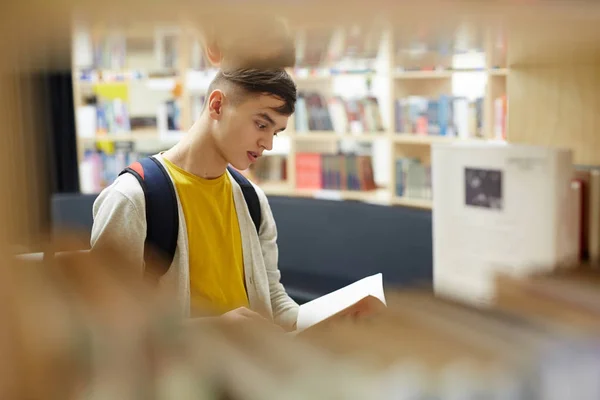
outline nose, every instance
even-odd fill
[[[267,137],[261,138],[261,140],[259,142],[259,146],[264,148],[264,149],[268,151],[272,150],[273,146],[273,142],[274,136],[272,135],[268,135]]]

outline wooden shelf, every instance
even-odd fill
[[[400,71],[394,72],[394,77],[397,79],[443,79],[452,78],[455,74],[466,73],[486,73],[492,76],[508,76],[508,68],[503,68],[485,69],[466,69],[446,70]],[[331,80],[332,78],[353,76],[364,77],[376,74],[376,72],[358,72],[354,73],[345,73],[326,75],[314,75],[300,76],[294,75],[293,78],[297,83],[308,82],[319,82]]]
[[[386,132],[371,132],[356,134],[347,133],[343,134],[331,131],[311,131],[309,132],[294,132],[292,136],[294,140],[303,141],[329,141],[346,140],[369,141],[373,141],[382,138],[386,138]]]
[[[508,68],[496,68],[494,69],[461,69],[453,70],[409,71],[403,71],[395,72],[394,76],[397,79],[445,79],[452,78],[455,74],[466,73],[486,73],[492,76],[508,76]]]
[[[378,74],[378,71],[360,71],[354,72],[350,71],[348,72],[341,72],[332,74],[316,75],[291,75],[294,81],[298,83],[307,82],[317,82],[328,81],[333,79],[337,77],[365,77]]]
[[[388,189],[380,189],[369,191],[343,191],[323,189],[297,189],[291,188],[289,184],[285,183],[265,183],[258,186],[268,195],[309,198],[321,199],[337,201],[346,201],[350,200],[376,204],[390,205],[390,199]]]
[[[482,142],[486,139],[478,138],[471,138],[465,139],[457,137],[451,136],[428,135],[424,135],[408,133],[399,133],[394,135],[393,139],[392,139],[394,143],[403,144],[409,144],[430,145],[436,143],[468,142]]]
[[[162,136],[159,131],[155,129],[141,129],[139,130],[135,130],[127,133],[111,134],[105,134],[97,135],[94,137],[80,137],[77,139],[86,143],[90,143],[104,141],[110,141],[114,142],[121,141],[128,141],[137,142],[153,140],[170,142],[180,140],[183,133],[181,132],[170,132]]]
[[[317,199],[333,200],[338,201],[346,201],[350,200],[354,201],[358,201],[375,204],[389,205],[390,201],[389,195],[387,189],[379,189],[371,191],[342,191],[322,189],[323,190],[303,189],[295,189],[293,195],[297,197],[309,197]]]
[[[292,77],[293,79],[297,84],[315,82],[320,82],[327,81],[331,80],[332,76],[333,75],[309,75],[307,76],[294,76]]]
[[[292,186],[287,182],[283,181],[281,182],[266,182],[257,184],[267,195],[284,196],[289,196],[292,191]]]
[[[300,67],[287,69],[299,88],[304,83],[306,91],[316,91],[328,97],[339,91],[340,95],[352,97],[352,85],[356,84],[358,97],[365,87],[368,92],[377,97],[381,116],[390,125],[385,132],[341,133],[330,131],[296,132],[292,117],[289,130],[278,135],[273,150],[264,155],[284,154],[289,180],[281,182],[265,182],[258,185],[269,195],[360,201],[379,204],[404,206],[431,209],[431,201],[394,197],[395,162],[399,158],[412,158],[421,160],[425,165],[430,163],[431,146],[436,143],[470,142],[483,143],[484,139],[466,139],[444,136],[433,136],[394,132],[396,99],[414,95],[429,98],[452,93],[453,77],[462,74],[487,74],[491,83],[485,90],[482,130],[491,137],[494,118],[494,99],[507,91],[505,78],[509,72],[509,68],[476,68],[402,71],[399,65],[405,65],[396,53],[397,49],[392,29],[389,46],[382,50],[387,59],[385,67],[377,71],[368,69],[368,64],[362,64],[366,69],[334,69],[335,64],[326,63],[313,69]],[[390,179],[381,190],[365,192],[358,191],[296,190],[296,155],[306,153],[330,154],[339,151],[360,152],[359,145],[367,147],[371,144],[378,144],[372,146],[377,158],[385,152],[385,160],[376,159],[372,168],[380,170],[388,167]],[[190,68],[189,44],[193,38],[183,35],[184,45],[180,65],[175,69],[160,71],[140,71],[125,69],[121,71],[105,71],[104,77],[109,80],[112,72],[122,72],[125,83],[134,79],[144,82],[146,88],[162,91],[172,90],[181,81],[182,95],[181,109],[182,126],[192,126],[192,94],[205,89],[216,70],[195,71]],[[160,132],[155,128],[113,135],[101,135],[89,138],[78,138],[79,144],[84,143],[89,147],[99,141],[132,141],[139,147],[149,148],[181,140],[182,134]],[[79,73],[75,78],[75,95],[81,104],[81,87],[87,85],[79,80]],[[380,90],[380,86],[385,86],[385,96],[374,95],[370,90]],[[366,78],[375,77],[384,79],[375,79],[372,86],[366,85]],[[491,60],[490,65],[503,66],[502,60]],[[431,61],[421,65],[437,65],[445,62]],[[83,156],[83,147],[78,145],[79,159]],[[341,82],[348,77],[352,82]],[[354,64],[344,63],[348,67]]]
[[[415,208],[427,209],[432,210],[433,206],[432,200],[422,199],[417,199],[402,197],[395,196],[392,200],[392,205],[412,207]]]
[[[321,189],[297,189],[291,188],[290,184],[286,182],[266,182],[258,185],[267,195],[292,197],[311,198],[338,201],[358,201],[372,204],[400,206],[410,207],[424,209],[432,209],[432,201],[424,199],[414,199],[395,196],[391,199],[388,189],[379,189],[371,191],[344,191]]]
[[[495,69],[490,69],[489,71],[489,75],[491,76],[506,77],[508,74],[508,69],[506,68],[497,68]]]
[[[395,78],[398,79],[440,79],[451,78],[455,71],[438,71],[434,70],[432,71],[401,71],[395,73]]]

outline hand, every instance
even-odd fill
[[[344,319],[349,318],[353,320],[357,320],[373,316],[385,307],[383,303],[374,297],[372,296],[367,296],[358,302],[339,313],[337,317]]]
[[[267,325],[277,331],[283,331],[283,328],[277,325],[272,323],[267,319],[261,315],[245,307],[240,307],[230,311],[222,315],[220,318],[227,323],[241,323],[250,322],[259,323]]]
[[[268,321],[264,317],[257,313],[245,307],[240,307],[223,314],[221,317],[224,320],[230,322],[258,321]]]

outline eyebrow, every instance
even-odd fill
[[[255,114],[263,118],[272,125],[275,125],[275,121],[266,113],[262,112]]]

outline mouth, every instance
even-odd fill
[[[251,162],[256,162],[257,160],[261,155],[258,153],[250,151],[247,152],[248,158],[249,158]]]

